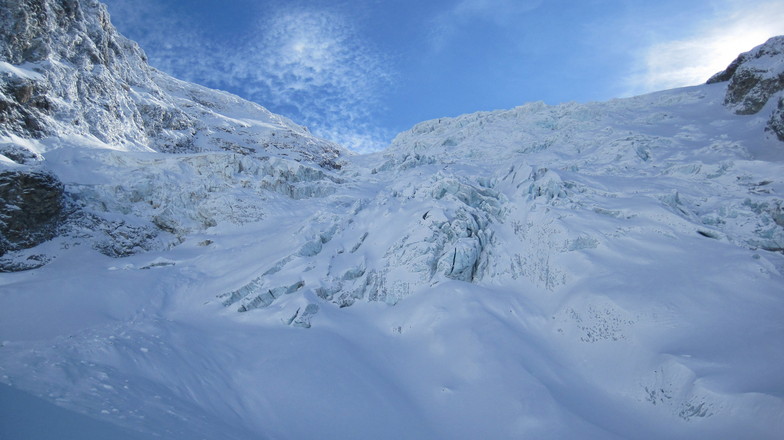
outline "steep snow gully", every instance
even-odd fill
[[[104,6],[93,0],[0,0],[0,383],[0,438],[300,439],[304,438],[595,439],[780,438],[784,423],[784,37],[776,37],[740,57],[706,84],[602,103],[524,106],[423,122],[398,136],[385,152],[355,156],[282,117],[229,94],[178,81],[148,66],[143,51],[115,31]]]

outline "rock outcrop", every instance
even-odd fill
[[[11,171],[0,171],[0,257],[8,251],[29,248],[55,236],[56,228],[62,219],[65,204],[64,197],[63,185],[56,177],[49,173],[41,171],[9,170]]]
[[[707,84],[729,81],[725,98],[725,105],[731,108],[738,114],[745,115],[756,114],[764,107],[772,96],[784,89],[784,61],[781,56],[784,52],[784,36],[778,36],[770,39],[765,43],[751,50],[740,55],[723,71],[716,74],[708,80]]]
[[[766,130],[770,131],[775,134],[780,141],[784,142],[784,97],[780,97],[777,106],[771,115],[766,127]]]

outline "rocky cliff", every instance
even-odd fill
[[[745,115],[755,114],[764,109],[770,100],[771,114],[766,129],[775,134],[779,140],[784,141],[784,101],[780,94],[784,87],[784,36],[778,36],[772,38],[765,43],[749,51],[739,55],[725,70],[716,74],[708,80],[708,84],[720,82],[728,82],[724,103],[738,114]]]

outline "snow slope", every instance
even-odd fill
[[[399,135],[387,151],[372,155],[339,157],[340,167],[324,165],[319,141],[303,135],[277,148],[256,148],[274,118],[230,96],[181,83],[153,72],[162,97],[205,129],[188,138],[205,148],[174,150],[156,148],[156,140],[129,143],[78,132],[56,117],[49,134],[37,137],[6,128],[7,141],[36,154],[33,162],[4,161],[6,168],[41,167],[61,181],[70,208],[55,237],[32,248],[9,251],[4,257],[10,264],[38,260],[37,269],[0,273],[0,381],[14,388],[0,392],[3,411],[27,417],[32,410],[90,428],[75,412],[117,427],[119,435],[169,439],[430,438],[574,438],[595,439],[778,438],[784,430],[784,211],[784,145],[769,128],[783,92],[773,91],[757,114],[736,114],[726,100],[732,80],[601,103],[548,106],[537,102],[508,110],[424,122]],[[54,438],[3,422],[0,437]],[[34,399],[18,407],[8,403],[23,391],[71,411],[64,415]],[[7,75],[49,75],[10,61],[3,65]],[[221,131],[237,148],[215,148],[213,134]]]

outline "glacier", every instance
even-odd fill
[[[114,31],[104,6],[93,0],[0,0],[0,331],[0,438],[33,438],[294,439],[305,438],[540,438],[544,439],[777,438],[784,429],[784,149],[782,140],[784,37],[777,37],[743,55],[706,84],[599,103],[525,104],[518,108],[425,121],[398,135],[386,151],[360,156],[311,135],[304,127],[232,95],[176,80],[148,66],[142,49]],[[29,422],[34,413],[60,422],[57,433],[38,429]]]

